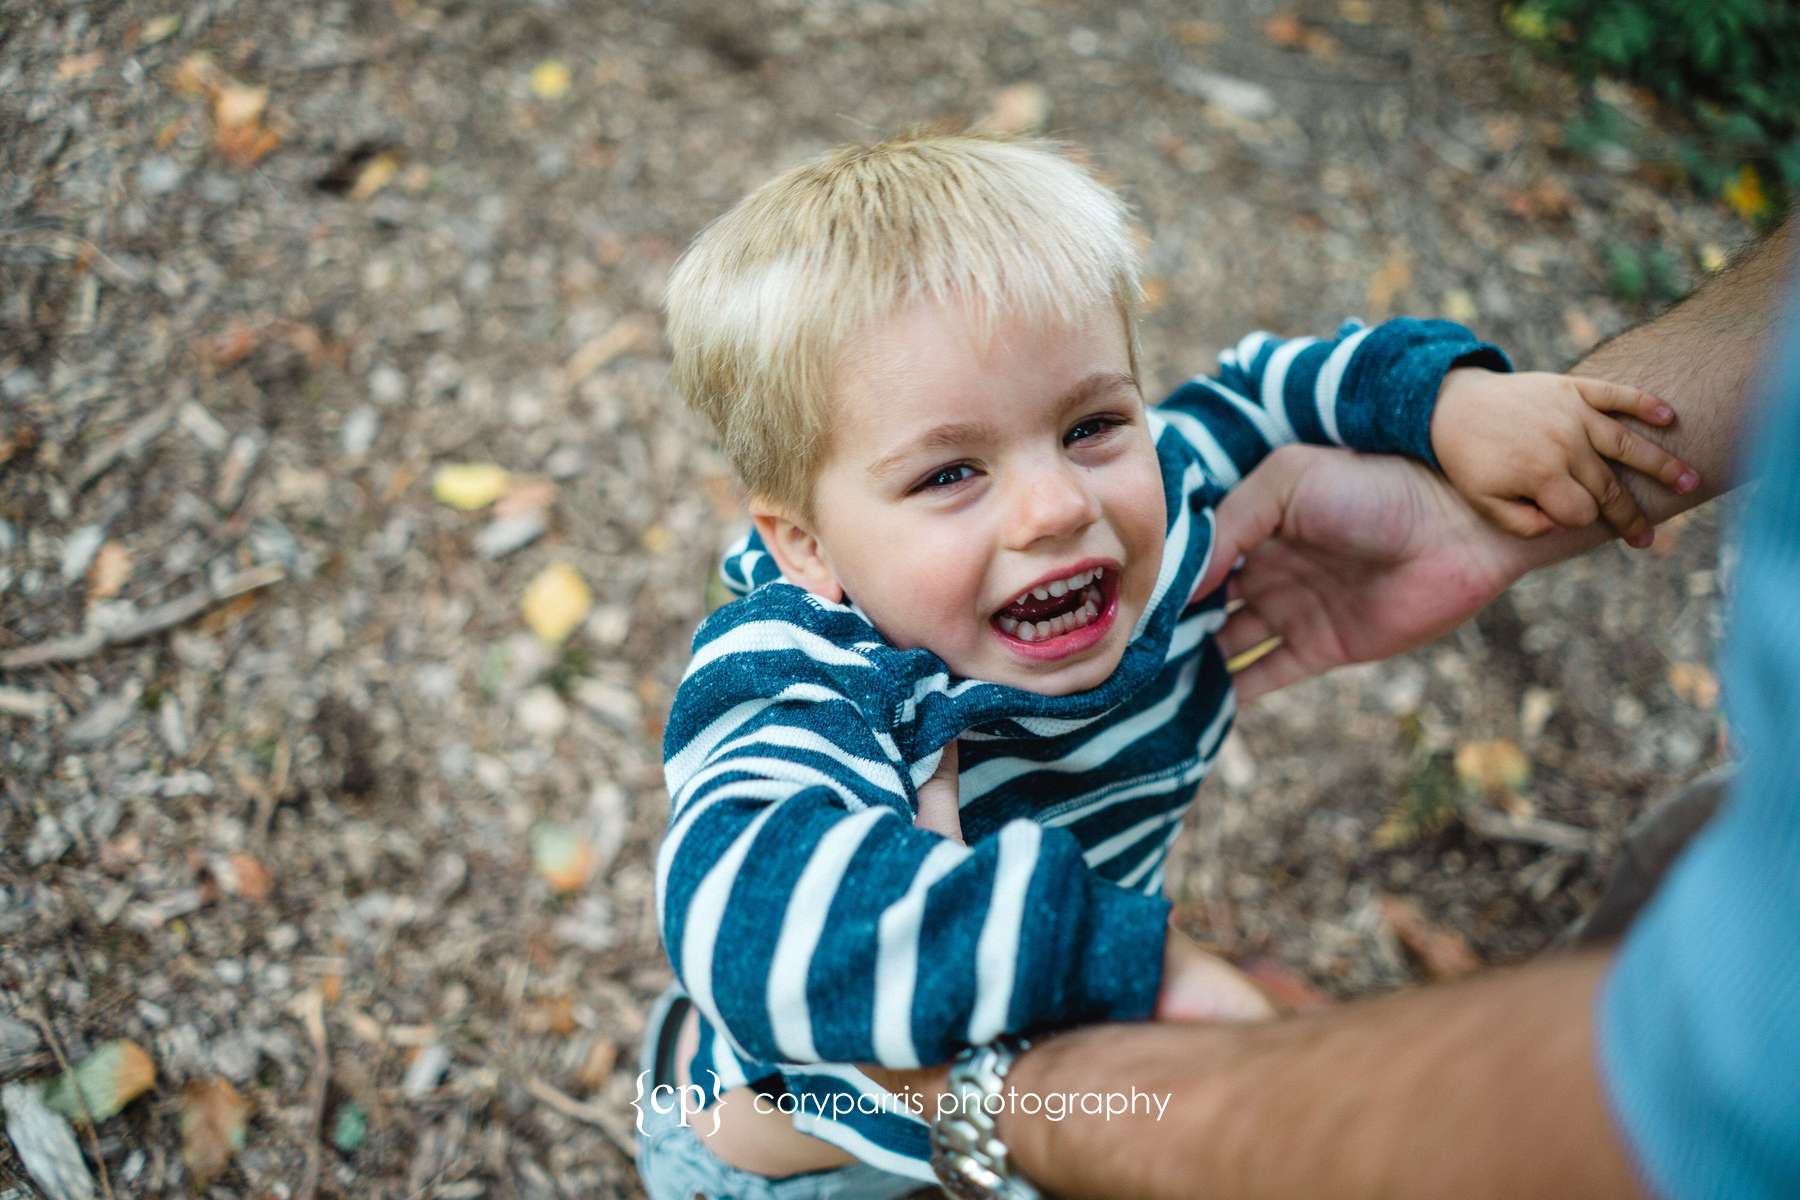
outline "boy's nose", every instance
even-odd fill
[[[1020,479],[1014,499],[1009,541],[1009,549],[1024,550],[1045,539],[1055,540],[1080,532],[1099,518],[1100,510],[1097,500],[1072,467],[1061,465],[1051,469],[1035,471]]]

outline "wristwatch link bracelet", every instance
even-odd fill
[[[969,1048],[955,1056],[948,1073],[948,1093],[955,1103],[939,1112],[930,1130],[932,1168],[947,1193],[960,1200],[1042,1200],[1042,1193],[1016,1172],[1008,1150],[997,1134],[994,1115],[999,1109],[1001,1090],[1005,1075],[1019,1055],[1031,1047],[1025,1038],[1003,1038],[988,1044]]]

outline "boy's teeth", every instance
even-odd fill
[[[1073,611],[1044,621],[1020,621],[1004,616],[998,618],[997,622],[1003,631],[1025,642],[1040,641],[1062,635],[1090,624],[1098,617],[1102,598],[1099,588],[1090,588],[1083,606]]]
[[[1039,600],[1062,597],[1071,591],[1077,591],[1098,580],[1104,569],[1093,568],[1062,580],[1058,580],[1041,587],[1031,589],[1017,597],[1014,603],[1022,603],[1028,599],[1034,597]]]

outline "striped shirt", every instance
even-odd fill
[[[930,650],[892,647],[851,598],[832,604],[786,581],[754,532],[728,550],[721,573],[738,598],[702,622],[665,731],[665,777],[673,805],[655,876],[660,927],[678,981],[703,1016],[690,1077],[716,1095],[749,1082],[780,1095],[796,1126],[880,1168],[929,1182],[927,1124],[849,1063],[912,1067],[946,1061],[959,1049],[1010,1033],[1150,1016],[1159,985],[1168,905],[1161,894],[1166,851],[1236,712],[1224,661],[1213,635],[1224,622],[1224,589],[1188,605],[1212,549],[1214,503],[1275,446],[1296,441],[1409,454],[1432,463],[1429,422],[1443,374],[1458,364],[1509,370],[1504,354],[1453,323],[1396,319],[1371,328],[1348,323],[1332,341],[1251,335],[1222,356],[1219,375],[1192,379],[1148,413],[1168,512],[1163,556],[1154,590],[1111,677],[1089,691],[1055,697],[951,674]],[[960,739],[959,802],[965,845],[914,826],[917,794],[952,739]]]

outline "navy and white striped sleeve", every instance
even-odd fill
[[[805,644],[804,632],[729,624],[729,606],[701,627],[694,662],[671,712],[664,757],[673,810],[656,868],[659,924],[671,963],[685,991],[728,1035],[738,1056],[769,1063],[870,1062],[905,1068],[948,1060],[962,1046],[1027,1029],[1149,1017],[1158,987],[1168,902],[1116,886],[1089,871],[1073,834],[1019,819],[969,847],[912,825],[916,792],[857,703],[854,662],[824,673],[815,655],[856,656],[855,649]]]
[[[1511,364],[1500,348],[1480,341],[1465,327],[1448,321],[1396,318],[1371,327],[1346,321],[1334,339],[1280,338],[1253,332],[1221,355],[1217,377],[1197,377],[1179,387],[1156,408],[1200,454],[1209,471],[1223,486],[1231,487],[1277,446],[1296,443],[1347,447],[1364,451],[1406,454],[1437,468],[1430,437],[1431,418],[1444,375],[1460,365],[1510,372]]]

